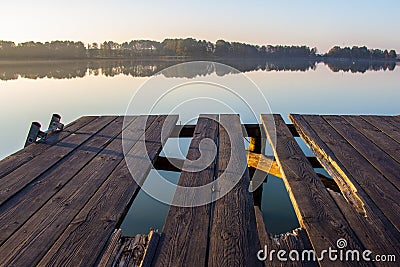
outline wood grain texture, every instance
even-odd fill
[[[247,157],[248,167],[252,167],[262,171],[268,174],[271,174],[277,177],[281,178],[281,172],[280,172],[278,164],[276,162],[273,157],[269,157],[262,154],[254,153],[250,151],[246,152]]]
[[[317,148],[318,152],[324,155],[340,175],[345,178],[346,182],[355,189],[365,205],[369,205],[372,210],[372,214],[366,213],[367,216],[372,216],[376,213],[384,223],[386,221],[381,215],[382,212],[390,221],[397,230],[390,230],[394,228],[387,224],[386,226],[394,235],[400,230],[400,204],[398,200],[400,199],[399,192],[395,186],[389,182],[363,157],[333,128],[320,116],[308,115],[301,115],[304,122],[302,126],[298,125],[301,129],[306,128],[305,123],[317,133],[318,138],[313,138],[319,142],[310,145],[317,147],[323,142],[325,146],[329,145],[328,149]]]
[[[361,117],[369,123],[376,127],[389,136],[394,140],[399,143],[400,143],[400,120],[398,117],[386,116],[372,116],[362,115]]]
[[[46,140],[39,143],[33,143],[27,147],[22,149],[7,157],[0,161],[0,179],[13,171],[32,159],[44,152],[50,147],[72,134],[84,126],[92,121],[98,117],[94,116],[86,116],[80,118],[77,120],[72,122],[64,127],[63,131],[49,135]]]
[[[362,216],[362,215],[355,211],[343,197],[342,195],[329,190],[329,192],[336,203],[339,207],[349,223],[353,230],[357,235],[366,248],[370,250],[375,254],[396,255],[396,258],[400,256],[400,240],[386,231],[385,227],[380,220],[372,220],[371,218]]]
[[[262,154],[258,154],[248,151],[247,150],[247,154],[248,166],[250,168],[254,168],[265,173],[265,176],[269,174],[273,175],[278,178],[283,178],[281,173],[278,165],[274,158],[275,157],[269,157]],[[333,190],[334,191],[339,192],[340,190],[338,186],[335,181],[329,178],[322,174],[318,173],[317,174],[323,183],[325,187]],[[306,157],[310,161],[311,157]],[[317,160],[313,157],[313,161]],[[321,164],[318,162],[319,166]]]
[[[340,172],[341,169],[345,169],[341,164],[336,158],[332,151],[329,148],[320,138],[318,135],[305,120],[302,115],[294,114],[290,114],[289,117],[297,128],[299,133],[302,138],[312,151],[315,155],[318,160],[325,169],[334,180],[339,187],[341,192],[348,202],[352,204],[357,211],[362,214],[365,215],[364,203],[358,194],[359,190],[353,183],[353,179],[342,172]]]
[[[290,232],[278,236],[279,240],[278,242],[281,243],[285,242],[289,252],[293,250],[297,251],[302,252],[305,250],[309,251],[313,249],[309,238],[308,237],[307,232],[303,229],[301,227]],[[299,258],[300,259],[298,262],[295,254],[293,256],[296,260],[296,261],[290,263],[296,266],[317,266],[319,265],[317,259],[314,260],[312,257],[308,258],[306,258],[303,260],[301,259],[301,255],[300,253]],[[289,260],[291,259],[288,256]]]
[[[391,138],[382,131],[366,121],[359,116],[353,116],[347,115],[349,116],[341,116],[348,122],[361,133],[366,137],[373,143],[392,158],[392,159],[396,160],[398,165],[400,165],[400,144]]]
[[[88,164],[68,183],[58,192],[20,228],[0,247],[0,261],[6,264],[24,265],[23,266],[36,264],[56,240],[65,229],[71,221],[104,182],[117,165],[124,159],[122,148],[122,133],[121,133],[113,140]],[[130,142],[132,147],[136,143],[140,136],[145,134],[141,131],[137,129],[136,135]],[[114,131],[121,132],[121,124],[116,122]],[[122,122],[124,117],[117,118]]]
[[[192,207],[185,207],[171,206],[168,213],[163,229],[163,235],[158,248],[157,256],[153,266],[206,266],[207,260],[207,255],[210,219],[211,211],[210,212],[211,204]],[[204,170],[195,172],[183,171],[180,176],[178,185],[184,187],[195,187],[210,184],[209,188],[208,195],[198,194],[192,193],[185,190],[176,190],[174,198],[176,202],[183,199],[189,203],[195,204],[201,198],[212,199],[211,183],[214,179],[216,159],[214,159],[210,165]],[[212,140],[216,145],[218,136],[218,115],[200,115],[194,133],[187,156],[187,160],[184,164],[184,169],[190,168],[190,162],[199,159],[202,155],[199,148],[200,143],[206,139]]]
[[[276,254],[281,249],[285,250],[287,254],[284,256],[288,258],[288,253],[292,250],[296,250],[301,253],[304,250],[311,250],[312,248],[311,244],[308,238],[306,231],[302,229],[297,229],[292,232],[280,235],[273,236],[272,234],[268,233],[263,219],[261,210],[257,207],[254,207],[255,211],[257,225],[257,229],[260,241],[261,247],[269,253],[273,250],[272,258],[268,256],[264,262],[264,266],[269,266],[273,267],[278,266],[318,266],[318,261],[303,261],[299,260],[291,261],[290,259],[287,261],[279,261]],[[261,256],[265,256],[263,253]]]
[[[261,118],[270,143],[276,140],[276,146],[272,145],[276,159],[281,169],[284,182],[295,210],[301,226],[306,230],[315,251],[319,256],[321,251],[331,247],[336,247],[336,241],[340,238],[344,238],[347,240],[349,249],[355,249],[362,250],[365,248],[351,229],[348,223],[334,202],[315,172],[287,127],[280,115],[262,115]],[[335,265],[325,258],[322,263],[324,265]],[[273,137],[276,133],[276,139]]]
[[[366,137],[357,129],[355,127],[360,126],[355,124],[354,128],[347,120],[340,116],[329,115],[331,116],[322,116],[322,118],[326,120],[355,150],[356,154],[357,152],[368,160],[369,164],[379,171],[388,181],[390,181],[399,191],[400,187],[400,164],[392,158],[384,151]],[[400,143],[399,145],[394,148],[400,148]],[[400,197],[400,192],[398,192],[398,196]],[[385,181],[380,181],[378,182],[382,183]]]
[[[239,115],[220,115],[218,159],[218,180],[216,181],[215,196],[217,198],[227,191],[229,192],[215,201],[212,219],[208,266],[261,266],[262,264],[257,258],[257,252],[261,247],[258,239],[256,221],[254,211],[254,206],[252,194],[248,191],[250,181],[246,157],[240,120]],[[230,191],[227,189],[234,185]]]
[[[154,231],[155,230],[151,230],[148,236],[148,242],[147,247],[145,253],[141,262],[141,267],[148,267],[152,266],[152,263],[155,257],[157,250],[158,245],[160,241],[160,235],[159,233]]]
[[[138,140],[126,155],[125,160],[121,161],[108,178],[75,217],[40,262],[39,265],[53,265],[82,266],[90,266],[95,264],[101,256],[104,247],[113,231],[121,222],[129,207],[140,188],[133,178],[138,179],[139,183],[143,182],[149,171],[152,163],[162,149],[162,145],[166,140],[175,125],[178,118],[177,116],[160,116],[146,130],[145,136]],[[126,161],[135,158],[135,163],[128,169]],[[147,151],[143,151],[141,141],[146,145]],[[161,138],[161,128],[164,132]]]
[[[260,244],[260,250],[265,248],[266,245],[267,251],[270,251],[275,248],[273,241],[270,234],[267,232],[263,218],[262,213],[259,207],[255,206],[254,207],[255,216],[256,220],[257,232]],[[274,260],[270,260],[267,256],[266,259],[263,263],[264,266],[273,266],[279,264]],[[261,257],[265,256],[264,254],[260,254]]]
[[[65,157],[96,133],[106,126],[107,124],[116,119],[116,117],[100,117],[83,127],[74,134],[67,137],[60,142],[47,149],[46,153],[42,153],[11,173],[0,179],[0,204],[1,206],[4,202],[33,181],[39,176]]]
[[[121,245],[121,233],[122,233],[121,229],[117,229],[112,235],[110,242],[108,244],[106,249],[99,262],[98,267],[109,267],[113,266],[113,263],[116,258],[119,249]]]
[[[123,117],[119,117],[111,122],[104,128],[93,136],[67,156],[59,163],[55,165],[51,169],[40,176],[35,183],[24,190],[13,196],[12,203],[4,205],[0,207],[0,245],[16,230],[22,225],[55,194],[58,192],[83,168],[101,151],[121,133],[124,119]]]
[[[397,252],[400,238],[400,234],[376,204],[357,182],[350,173],[346,172],[345,163],[347,167],[351,164],[346,160],[342,163],[327,145],[333,146],[333,150],[338,147],[341,143],[335,143],[335,139],[331,138],[327,138],[323,141],[321,138],[328,136],[329,131],[333,131],[329,134],[334,135],[334,130],[330,128],[325,129],[325,125],[323,120],[316,121],[316,130],[320,132],[326,130],[326,134],[320,135],[315,132],[303,117],[304,115],[291,114],[290,118],[296,126],[301,136],[314,152],[324,167],[333,178],[348,181],[354,189],[356,193],[360,196],[364,203],[363,212],[361,213],[348,202],[338,201],[338,197],[334,198],[337,204],[341,209],[346,219],[361,241],[368,249],[372,241],[371,238],[376,240],[377,244],[375,244],[371,247],[381,246],[379,247],[385,247],[385,251],[390,251],[395,247]],[[319,116],[312,116],[317,120]],[[346,192],[341,192],[345,196]],[[332,136],[335,138],[338,136]]]

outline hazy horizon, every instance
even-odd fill
[[[33,2],[24,0],[17,2],[6,2],[2,4],[0,23],[8,26],[0,28],[0,40],[7,40],[19,43],[26,41],[35,41],[72,40],[87,43],[109,41],[121,42],[139,39],[147,39],[161,41],[166,38],[184,38],[189,37],[214,42],[220,39],[262,45],[305,45],[318,48],[319,53],[324,53],[336,45],[343,46],[364,45],[368,47],[400,51],[400,37],[397,33],[399,27],[395,22],[396,10],[400,10],[400,2],[394,0],[374,1],[289,1],[263,1],[229,2],[225,3],[209,1],[193,2],[189,3],[182,1],[159,1],[143,2],[122,0],[110,2],[101,0],[94,2],[69,1],[55,4],[48,0]]]

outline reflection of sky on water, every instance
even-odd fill
[[[258,114],[265,113],[269,113],[268,104],[263,98],[261,91],[243,74],[239,74],[220,76],[213,72],[212,74],[204,76],[197,76],[191,79],[183,78],[167,78],[162,75],[158,75],[151,78],[139,89],[132,100],[128,109],[128,114],[148,114],[146,113],[160,114],[171,113],[180,115],[180,121],[185,123],[197,117],[199,113],[239,113],[243,122],[258,121]],[[191,69],[201,71],[207,63],[201,62],[199,63],[186,63],[182,65],[192,65]],[[234,72],[235,70],[222,65],[216,65],[225,72]],[[164,71],[170,71],[169,68]]]
[[[52,113],[56,112],[62,115],[62,122],[70,122],[83,115],[108,114],[124,114],[131,98],[135,91],[149,78],[124,76],[106,77],[100,75],[74,79],[66,79],[58,80],[46,78],[37,80],[23,79],[7,81],[0,81],[0,118],[2,129],[0,136],[1,144],[0,159],[21,148],[24,143],[31,121],[38,121],[47,126]],[[255,71],[246,73],[261,89],[268,101],[273,112],[280,113],[287,119],[288,113],[351,114],[399,114],[398,101],[400,97],[400,72],[399,68],[389,72],[368,72],[364,74],[334,73],[320,63],[315,71],[301,72],[275,72]],[[180,104],[186,99],[194,96],[205,97],[213,96],[217,99],[222,99],[240,113],[242,121],[247,122],[255,121],[241,101],[232,94],[216,87],[200,85],[186,86],[163,99],[156,108],[156,112],[170,111],[172,105]],[[200,113],[225,111],[226,107],[219,105],[214,101],[206,104],[203,100],[185,102],[175,110],[182,122]],[[224,81],[230,86],[234,86],[239,94],[244,96],[253,104],[256,114],[267,111],[264,106],[256,106],[262,101],[252,96],[248,88],[241,87],[240,81],[240,75],[227,75],[220,77],[214,74],[206,77],[219,81]],[[192,80],[184,78],[163,78],[159,80],[165,88],[169,88],[178,81],[187,82]],[[158,92],[149,88],[146,93],[151,100]],[[140,105],[134,108],[139,112],[141,108]]]
[[[140,190],[122,224],[123,234],[127,236],[133,236],[139,233],[146,234],[149,232],[150,228],[162,230],[165,218],[169,209],[169,205],[159,202],[148,195],[142,190]],[[176,184],[179,178],[180,173],[169,172],[165,171],[158,171],[164,178],[173,183]],[[157,174],[155,170],[151,170],[147,178],[145,183],[150,184],[154,181],[153,177]],[[159,193],[168,196],[172,199],[174,192],[166,191],[162,188],[160,188]]]
[[[0,159],[21,148],[25,141],[26,135],[32,121],[38,121],[47,126],[52,113],[62,114],[62,122],[67,123],[85,115],[124,115],[132,96],[148,78],[119,75],[111,77],[100,76],[87,76],[77,79],[23,79],[0,81],[0,121],[2,126],[0,134]],[[321,63],[315,70],[304,72],[266,72],[260,70],[246,73],[259,87],[267,99],[274,113],[281,113],[286,120],[289,113],[339,114],[400,114],[398,103],[400,96],[400,70],[381,72],[368,72],[364,74],[334,73]],[[255,96],[254,89],[247,87],[241,75],[231,75],[219,76],[213,74],[205,76],[205,80],[223,83],[232,88],[250,104],[256,113],[256,118],[242,100],[232,93],[219,87],[208,84],[189,84],[167,94],[153,109],[153,113],[173,112],[180,115],[180,121],[184,123],[194,118],[200,113],[219,113],[232,112],[231,108],[240,115],[243,122],[255,123],[260,113],[268,112],[262,100]],[[269,231],[277,233],[288,230],[298,225],[281,179],[270,177],[268,183],[264,183],[262,210]],[[141,190],[122,226],[125,234],[146,233],[150,227],[161,229],[169,207],[153,199]],[[191,82],[186,78],[168,78],[159,75],[156,86],[141,91],[143,103],[138,103],[134,108],[136,115],[146,111],[146,101],[156,98],[163,92],[178,82]],[[190,138],[178,142],[174,139],[169,140],[162,155],[182,158],[189,146]],[[180,173],[160,172],[168,180],[176,184]],[[154,181],[151,177],[155,175],[154,170],[150,172],[148,183]],[[174,192],[159,191],[172,197]],[[309,154],[307,147],[301,142],[301,147]],[[206,101],[207,97],[213,97],[213,101]],[[221,106],[221,101],[227,104]]]

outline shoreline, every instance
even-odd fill
[[[116,61],[159,62],[178,62],[201,61],[213,61],[217,62],[226,61],[246,61],[255,62],[259,61],[264,62],[296,61],[294,62],[313,61],[318,63],[341,62],[379,63],[400,63],[400,59],[392,60],[394,59],[368,59],[346,58],[334,58],[322,56],[318,57],[270,57],[262,58],[222,57],[210,57],[206,58],[190,57],[169,57],[138,57],[134,58],[130,57],[111,57],[107,58],[103,57],[81,58],[10,58],[0,58],[0,64],[10,64],[31,62],[34,63],[63,62],[67,63],[70,62],[112,61]]]

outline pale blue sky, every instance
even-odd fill
[[[235,1],[187,1],[169,0],[133,1],[123,0],[75,1],[37,0],[5,1],[0,4],[0,39],[18,42],[30,40],[39,41],[60,40],[81,40],[85,42],[101,42],[105,40],[126,41],[133,39],[147,39],[162,40],[168,37],[191,37],[213,41],[220,39],[258,44],[304,44],[317,47],[323,53],[335,45],[365,45],[376,48],[395,49],[400,53],[400,24],[397,17],[400,11],[400,1],[394,0],[353,0],[319,1],[315,0]]]

